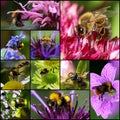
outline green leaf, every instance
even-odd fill
[[[81,62],[80,60],[77,66],[76,72],[79,72],[80,74],[84,74],[82,73],[89,71],[89,61],[85,61],[81,60]]]

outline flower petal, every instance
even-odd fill
[[[92,88],[96,86],[101,85],[101,76],[98,75],[94,73],[90,73],[90,81],[91,85],[90,88],[92,91]]]
[[[116,73],[116,68],[109,63],[107,64],[106,64],[102,70],[101,75],[101,76],[105,77],[108,81],[112,82],[114,80]]]
[[[119,80],[115,80],[112,84],[113,87],[115,88],[116,92],[114,96],[112,97],[111,102],[119,102]]]

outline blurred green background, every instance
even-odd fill
[[[53,32],[53,30],[42,30],[42,37],[46,36],[44,37],[50,37]],[[31,37],[36,40],[39,40],[39,36],[38,31],[31,31]],[[56,39],[55,39],[58,43],[59,41],[59,37],[60,33],[58,32],[57,36],[56,34]]]
[[[79,91],[81,90],[75,90],[75,94],[78,95],[78,105],[77,110],[79,107],[83,107],[85,99],[88,99],[89,101],[89,91],[83,91],[85,90]],[[44,101],[46,103],[47,102],[45,98],[46,97],[50,98],[49,97],[49,95],[54,92],[56,91],[48,90],[50,91],[44,90],[36,90],[36,91],[39,95]],[[43,106],[35,97],[34,98],[32,94],[31,97],[31,104],[36,104],[38,109],[41,109]],[[39,114],[35,112],[31,109],[31,115],[33,119],[40,119],[40,118]],[[62,92],[65,96],[65,94],[69,95],[70,91],[71,90],[62,90]],[[74,95],[74,100],[73,107],[75,105],[76,101],[76,99]],[[89,107],[89,102],[87,104]],[[40,106],[38,106],[39,103]]]
[[[23,31],[23,34],[27,37],[23,39],[20,40],[24,43],[24,47],[19,51],[24,55],[25,55],[26,59],[30,59],[30,32],[28,31]],[[6,48],[6,45],[11,38],[11,36],[15,36],[20,34],[21,31],[14,31],[10,30],[12,31],[1,31],[1,49],[4,48]]]
[[[79,4],[79,6],[84,6],[84,12],[83,10],[82,14],[89,11],[90,12],[100,9],[104,7],[110,6],[112,7],[107,10],[111,10],[109,11],[114,12],[116,13],[113,17],[109,18],[110,24],[111,22],[112,30],[112,34],[111,38],[115,37],[115,36],[119,37],[119,1],[118,0],[114,1],[115,0],[106,1],[108,0],[94,1],[90,0],[88,1],[72,1],[72,3],[76,3],[75,2]]]

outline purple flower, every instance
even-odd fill
[[[114,80],[115,78],[117,68],[110,63],[107,63],[102,70],[101,75],[102,76],[96,75],[98,74],[92,73],[90,74],[91,90],[92,90],[94,94],[91,98],[91,104],[97,115],[97,116],[101,116],[100,115],[105,119],[109,117],[109,115],[112,115],[112,110],[114,106],[114,104],[118,103],[119,101],[119,80]],[[108,90],[106,90],[106,86],[108,85]],[[102,88],[101,90],[101,86],[103,86]],[[102,91],[103,90],[105,91]]]
[[[48,59],[55,58],[59,58],[59,48],[60,46],[58,42],[56,42],[56,35],[57,35],[59,31],[53,31],[53,33],[49,36],[51,37],[42,36],[42,32],[40,31],[38,31],[38,38],[39,36],[38,40],[33,40],[35,39],[31,38],[32,39],[31,48],[31,58],[34,59],[38,58],[41,59]]]
[[[81,119],[88,120],[89,118],[89,113],[87,109],[88,109],[86,103],[87,105],[87,100],[85,100],[85,102],[83,106],[84,107],[79,107],[77,110],[78,104],[78,95],[77,97],[74,92],[75,91],[71,91],[69,95],[71,100],[71,106],[72,104],[71,108],[69,105],[69,107],[65,105],[64,106],[60,106],[52,107],[48,106],[49,98],[46,97],[47,103],[47,104],[43,101],[41,97],[33,90],[31,90],[31,95],[35,96],[40,102],[41,104],[40,106],[35,104],[33,104],[31,105],[31,109],[35,111],[35,112],[39,114],[42,119],[50,119],[54,120],[59,119],[59,120],[63,119],[67,120],[65,119],[72,119],[83,120]],[[74,107],[73,105],[74,97],[75,94],[76,97],[76,103]],[[58,92],[60,92],[59,90]]]

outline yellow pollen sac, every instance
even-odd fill
[[[50,38],[48,37],[43,37],[42,40],[46,41],[50,41]]]
[[[64,95],[64,99],[67,101],[65,102],[70,102],[70,97],[66,95],[65,97]]]
[[[24,85],[20,82],[13,80],[11,80],[7,82],[2,88],[3,90],[8,89],[16,89],[14,90],[18,89],[16,90],[23,89],[24,89]]]

